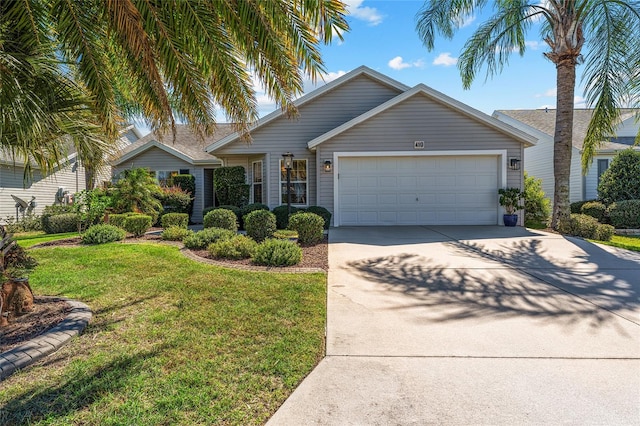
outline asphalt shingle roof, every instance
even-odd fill
[[[555,130],[555,109],[538,109],[534,110],[496,110],[499,112],[553,137]],[[572,144],[576,149],[582,150],[589,123],[593,114],[593,109],[574,109],[574,116],[573,139]],[[615,142],[606,142],[599,148],[605,150],[624,149],[629,147],[629,145]],[[633,116],[638,110],[625,109],[621,111],[621,118],[623,121]]]

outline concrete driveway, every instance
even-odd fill
[[[640,424],[640,253],[634,253],[548,233],[496,226],[492,227],[413,227],[337,228],[330,231],[328,291],[327,356],[290,397],[269,422],[274,425],[320,424],[324,425],[489,424]]]

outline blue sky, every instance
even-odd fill
[[[540,39],[538,28],[530,29],[527,40],[527,51],[522,58],[517,53],[512,55],[509,63],[501,73],[486,81],[484,73],[479,74],[470,90],[463,89],[456,61],[466,40],[484,19],[481,15],[467,18],[453,41],[440,37],[436,40],[435,49],[430,52],[421,44],[415,27],[416,15],[424,2],[419,0],[394,0],[388,1],[366,0],[346,0],[350,12],[348,18],[351,30],[345,34],[343,43],[336,40],[329,46],[323,46],[322,51],[328,74],[325,81],[330,81],[363,64],[411,87],[421,82],[489,115],[496,109],[530,109],[548,107],[555,108],[555,66],[542,55],[549,47]],[[273,111],[276,107],[262,94],[259,99],[261,116]],[[576,107],[583,107],[582,88],[578,77],[576,92]],[[310,91],[314,87],[308,83],[307,87]]]

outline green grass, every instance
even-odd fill
[[[40,231],[41,232],[18,233],[14,234],[15,239],[19,242],[17,243],[24,248],[28,248],[34,245],[46,242],[78,236],[79,234],[76,232],[65,233],[59,234],[46,234]]]
[[[62,295],[83,301],[93,309],[94,317],[84,334],[42,362],[7,379],[0,388],[0,424],[149,424],[263,424],[318,362],[324,354],[326,279],[325,274],[283,274],[232,270],[198,263],[182,257],[177,248],[156,244],[112,244],[75,248],[58,247],[33,249],[31,253],[40,263],[29,279],[36,294]]]
[[[640,236],[631,236],[613,235],[610,241],[605,242],[601,241],[596,241],[599,243],[617,247],[635,251],[640,251]]]

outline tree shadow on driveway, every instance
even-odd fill
[[[428,249],[421,254],[409,253],[353,261],[347,264],[349,270],[367,280],[382,285],[382,290],[406,294],[412,301],[391,309],[404,309],[418,307],[428,307],[430,321],[437,322],[471,319],[489,320],[496,317],[525,316],[567,326],[586,322],[593,330],[608,324],[616,328],[620,334],[626,334],[616,319],[620,318],[640,326],[640,257],[633,254],[626,256],[624,251],[607,251],[596,245],[579,239],[566,239],[572,244],[566,244],[577,254],[560,259],[553,256],[540,239],[505,239],[496,246],[474,241],[455,241],[441,243],[456,255],[487,260],[487,268],[460,268],[453,264],[438,263],[427,257]]]

